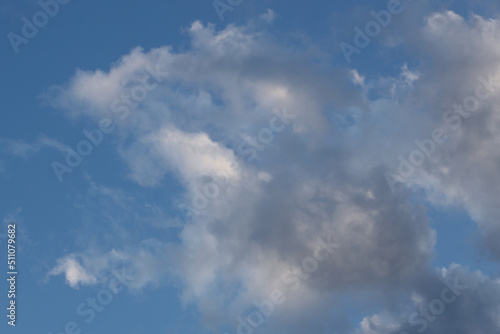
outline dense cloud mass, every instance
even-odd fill
[[[251,26],[228,25],[223,31],[196,21],[189,27],[190,49],[177,52],[168,46],[148,51],[136,48],[105,71],[78,71],[66,85],[50,87],[42,96],[46,102],[68,112],[69,117],[112,121],[119,155],[127,167],[128,178],[146,191],[157,191],[168,185],[172,176],[181,182],[172,200],[177,206],[177,214],[151,213],[156,227],[176,221],[179,233],[177,240],[146,239],[142,243],[119,248],[88,250],[62,257],[48,275],[64,274],[68,284],[74,287],[102,282],[118,264],[143,274],[129,286],[133,291],[174,281],[181,286],[183,303],[197,305],[207,328],[217,332],[259,331],[263,333],[333,333],[378,334],[415,333],[500,333],[500,280],[456,263],[448,268],[432,268],[431,261],[437,239],[421,199],[438,206],[464,208],[484,234],[483,251],[492,258],[500,259],[498,191],[500,187],[500,109],[500,22],[478,16],[464,17],[450,11],[430,13],[408,38],[393,47],[412,49],[418,62],[401,63],[393,77],[372,77],[354,68],[332,68],[323,63],[311,65],[306,44],[290,48],[280,43],[277,37]],[[277,304],[263,325],[243,328],[238,319],[255,311],[255,303],[278,298],[280,290],[286,300]],[[347,319],[346,305],[353,305],[361,320],[356,323]],[[123,212],[136,202],[114,197],[113,206],[125,203]],[[411,156],[419,147],[416,139],[428,152]],[[116,196],[102,188],[99,196]]]

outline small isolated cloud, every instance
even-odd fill
[[[267,9],[266,13],[260,15],[259,17],[264,20],[264,21],[268,23],[272,23],[273,22],[275,18],[275,14],[273,10],[269,9]]]
[[[351,77],[351,81],[355,84],[363,87],[365,83],[365,77],[359,74],[357,70],[354,69],[350,71]]]
[[[402,66],[402,70],[401,74],[404,80],[407,84],[411,86],[413,83],[419,79],[420,75],[417,71],[414,72],[408,69],[408,66],[409,65],[405,64]]]
[[[57,265],[49,272],[49,277],[64,274],[66,281],[71,287],[77,289],[81,283],[81,285],[91,285],[97,283],[96,277],[88,273],[75,256],[69,256],[62,258],[57,261]]]
[[[142,290],[148,286],[158,286],[168,278],[167,245],[155,239],[142,240],[136,247],[119,250],[113,249],[107,252],[103,252],[97,249],[89,250],[79,253],[73,253],[57,260],[57,265],[49,272],[48,277],[60,275],[64,275],[66,279],[66,283],[73,288],[78,289],[79,285],[92,285],[106,282],[115,272],[124,270],[128,273],[129,277],[127,284],[127,289],[138,291]]]

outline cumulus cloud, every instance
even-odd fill
[[[499,152],[496,148],[500,140],[498,134],[499,114],[498,107],[500,84],[498,37],[500,37],[500,27],[497,20],[488,20],[473,15],[468,21],[451,11],[429,15],[422,32],[426,41],[420,47],[429,52],[428,66],[424,68],[426,75],[415,94],[416,98],[426,99],[432,117],[436,119],[435,127],[442,127],[446,129],[448,141],[440,146],[424,166],[414,184],[427,190],[432,201],[445,205],[457,205],[465,207],[473,219],[478,222],[485,232],[486,247],[493,257],[499,258],[499,249],[493,240],[498,234],[498,221],[500,214],[494,202],[495,194],[499,188],[498,167]],[[477,98],[477,94],[488,97],[481,100]],[[462,110],[457,108],[461,105]]]
[[[178,242],[146,241],[138,248],[80,254],[81,264],[74,255],[60,260],[51,274],[65,274],[70,286],[96,283],[109,267],[124,265],[145,275],[135,283],[137,288],[161,283],[166,275],[175,275],[182,284],[182,301],[198,305],[206,325],[214,330],[233,321],[251,307],[254,301],[267,299],[274,286],[291,293],[291,285],[282,279],[299,280],[301,288],[270,321],[270,332],[322,332],[321,323],[336,310],[328,327],[366,334],[394,333],[403,329],[407,316],[438,294],[441,281],[457,275],[469,286],[466,294],[432,325],[434,333],[447,328],[492,333],[500,327],[489,309],[481,307],[479,319],[464,315],[468,307],[476,307],[475,301],[486,299],[489,306],[498,301],[495,293],[486,298],[485,289],[498,289],[496,280],[455,266],[436,274],[429,265],[438,236],[430,226],[424,205],[416,204],[413,189],[425,189],[424,198],[436,205],[462,205],[488,234],[487,250],[500,257],[496,240],[499,214],[495,200],[498,187],[498,100],[494,94],[467,120],[418,170],[413,177],[392,192],[383,175],[412,144],[441,123],[443,110],[475,91],[478,75],[498,77],[498,22],[475,16],[468,20],[452,12],[431,13],[423,26],[415,27],[421,34],[404,42],[420,49],[425,58],[416,67],[402,63],[394,77],[369,78],[349,69],[337,70],[309,65],[300,54],[280,45],[267,33],[229,24],[223,31],[196,21],[190,28],[191,49],[176,54],[168,46],[147,52],[136,48],[107,71],[78,72],[68,84],[52,88],[45,96],[52,105],[65,108],[73,115],[82,114],[95,119],[119,116],[112,103],[142,81],[151,67],[170,74],[143,101],[137,101],[117,130],[118,148],[132,180],[140,186],[157,190],[166,185],[166,176],[178,176],[182,188],[173,200],[195,209],[179,233]],[[358,328],[342,319],[342,308],[337,298],[356,298],[383,311],[364,317]],[[303,272],[303,259],[314,253],[319,238],[332,235],[338,246],[310,277]],[[214,176],[223,172],[228,182],[214,182]],[[285,107],[293,118],[275,116]],[[366,292],[362,298],[355,294],[357,289]],[[461,319],[461,327],[452,323],[455,318]],[[304,315],[305,301],[311,312]]]
[[[426,333],[435,334],[450,331],[461,334],[465,334],[473,331],[479,333],[493,333],[499,330],[499,322],[497,317],[500,299],[500,281],[496,278],[490,278],[479,271],[471,272],[465,267],[453,263],[449,268],[441,268],[415,285],[411,299],[401,306],[399,310],[392,313],[385,312],[365,317],[361,322],[356,334],[379,334],[386,333],[391,334],[414,333]]]

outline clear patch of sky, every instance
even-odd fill
[[[482,255],[479,248],[480,238],[480,231],[476,222],[473,221],[465,210],[455,207],[437,207],[426,203],[431,226],[437,233],[437,240],[435,250],[435,255],[432,261],[433,267],[447,267],[454,262],[469,267],[471,271],[479,270],[489,275],[494,275],[498,274],[498,265],[490,261]]]

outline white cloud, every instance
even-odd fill
[[[362,172],[350,170],[355,160],[350,147],[332,147],[327,135],[332,126],[324,109],[334,100],[336,104],[347,103],[359,93],[328,74],[322,74],[285,49],[271,45],[266,34],[231,25],[221,31],[197,22],[191,26],[192,50],[177,54],[171,53],[168,48],[156,49],[148,53],[136,50],[106,73],[90,72],[84,76],[78,74],[69,87],[63,88],[56,101],[77,98],[92,106],[92,110],[82,109],[78,102],[72,107],[93,117],[108,112],[106,105],[119,88],[135,78],[130,72],[148,59],[170,73],[168,81],[131,113],[120,130],[120,153],[130,168],[132,179],[142,186],[160,186],[166,173],[178,174],[188,193],[181,195],[187,205],[204,189],[207,176],[223,171],[233,181],[185,226],[180,233],[180,244],[169,247],[168,265],[184,284],[183,300],[198,303],[204,313],[227,322],[240,310],[251,305],[254,298],[268,298],[270,286],[282,284],[281,276],[314,250],[316,238],[332,233],[343,242],[335,254],[323,266],[322,275],[304,282],[303,298],[310,299],[323,293],[337,293],[346,287],[393,278],[401,282],[425,266],[432,253],[434,236],[421,210],[390,194],[383,178],[372,166],[359,166]],[[255,161],[246,161],[238,148],[245,138],[259,139],[260,130],[276,126],[282,129],[274,132],[272,142],[266,145],[257,144]],[[113,264],[108,259],[110,252],[84,255],[84,268],[96,278],[104,275],[94,262]],[[140,268],[127,249],[117,251],[123,264],[133,268]],[[287,125],[272,110],[285,108],[296,117]],[[297,300],[288,306],[291,319],[302,310]],[[166,272],[148,265],[144,272],[153,278]],[[156,263],[164,255],[148,252],[146,262]],[[224,296],[228,291],[234,291],[228,301]],[[144,279],[144,286],[152,282]]]
[[[364,87],[365,77],[360,75],[357,70],[354,69],[350,71],[352,79],[351,77],[351,79],[353,83]]]
[[[117,264],[145,273],[135,284],[136,289],[162,283],[165,276],[174,273],[183,283],[183,301],[197,303],[209,327],[229,322],[256,299],[267,298],[272,287],[280,284],[282,274],[313,252],[318,237],[334,233],[341,245],[311,278],[304,281],[300,296],[284,306],[284,315],[272,319],[270,326],[282,326],[296,332],[312,332],[336,296],[357,289],[367,291],[366,301],[373,303],[385,311],[367,316],[361,323],[360,333],[381,334],[396,330],[402,320],[394,304],[429,298],[439,279],[431,271],[429,262],[433,255],[437,235],[429,225],[425,208],[416,204],[406,188],[391,193],[383,174],[412,145],[414,138],[422,138],[442,122],[442,108],[464,98],[475,88],[477,75],[485,73],[498,76],[499,33],[497,21],[473,17],[469,22],[452,12],[431,14],[423,27],[414,27],[420,34],[403,42],[421,49],[427,59],[411,69],[405,63],[393,77],[374,78],[368,82],[355,70],[345,70],[338,76],[309,65],[288,48],[271,43],[272,37],[262,32],[232,25],[218,31],[212,26],[196,22],[190,27],[191,49],[176,54],[168,47],[146,52],[136,49],[106,72],[78,72],[68,86],[59,88],[55,101],[77,113],[98,117],[109,113],[109,103],[141,78],[145,66],[158,65],[170,74],[168,79],[135,109],[121,125],[117,135],[121,155],[130,170],[131,178],[140,186],[161,188],[167,173],[178,175],[184,188],[176,200],[188,205],[202,190],[212,173],[225,172],[234,182],[207,201],[206,209],[193,216],[180,232],[178,245],[156,240],[137,248],[124,246],[117,251],[103,251],[81,255],[82,262],[60,262],[53,272],[65,273],[70,284],[90,284]],[[464,206],[486,231],[495,231],[500,214],[495,201],[498,188],[498,101],[495,94],[452,139],[456,143],[445,144],[420,168],[411,185],[429,190],[427,198],[434,204],[458,203]],[[261,129],[272,126],[273,109],[283,107],[297,116],[289,126],[276,133],[269,145],[253,145],[257,158],[246,162],[239,149],[243,139],[258,138]],[[311,301],[313,313],[304,321],[301,299]],[[342,129],[330,121],[335,116],[347,121]],[[345,79],[349,72],[351,81],[364,87],[362,93]],[[494,283],[478,280],[477,289]],[[347,332],[354,329],[335,319]],[[485,325],[491,325],[491,319],[485,314]],[[495,251],[494,237],[488,244]],[[438,202],[436,193],[446,199]]]
[[[186,133],[171,127],[162,129],[152,135],[142,138],[140,142],[124,152],[132,169],[132,178],[143,185],[155,185],[161,181],[161,177],[167,169],[156,169],[151,173],[154,164],[169,168],[180,176],[188,185],[192,182],[201,180],[199,178],[215,175],[223,175],[232,181],[236,181],[239,177],[237,168],[237,162],[232,151],[212,141],[206,133]]]
[[[66,281],[71,287],[76,288],[81,284],[84,285],[88,285],[97,283],[97,279],[92,275],[88,273],[84,267],[79,263],[78,259],[74,256],[68,256],[58,260],[56,266],[49,272],[49,276],[54,276],[64,274]]]
[[[401,70],[402,70],[402,73],[401,74],[407,84],[411,86],[413,83],[419,79],[420,75],[418,72],[412,72],[412,71],[408,69],[408,65],[406,64],[404,64]]]

